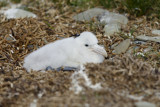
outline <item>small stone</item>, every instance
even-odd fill
[[[159,35],[160,35],[160,30],[152,30],[152,34]]]
[[[139,35],[141,36],[137,36],[136,39],[146,41],[150,41],[159,42],[160,44],[160,36],[150,37],[152,36]]]
[[[116,32],[120,32],[120,30],[118,30],[122,27],[118,24],[107,24],[107,26],[106,24],[104,28],[105,34],[103,35],[108,36],[109,36],[115,33]]]
[[[123,15],[116,13],[110,12],[106,12],[99,18],[101,19],[99,19],[102,24],[108,24],[112,23],[113,25],[113,23],[117,24],[118,23],[124,25],[126,25],[128,22],[128,18]]]
[[[145,96],[139,96],[131,95],[127,95],[128,98],[135,100],[137,100],[141,101],[144,97]]]
[[[10,33],[9,36],[6,37],[6,41],[12,42],[16,41],[16,40]]]
[[[9,36],[5,38],[7,39],[5,40],[9,41],[13,41],[14,39],[11,37]]]
[[[114,48],[113,53],[118,54],[125,53],[128,48],[130,45],[131,40],[129,39],[125,39],[127,40],[122,41],[119,45]]]
[[[5,11],[4,14],[7,18],[7,19],[16,18],[14,19],[19,18],[32,17],[34,18],[37,17],[34,13],[20,9],[9,9]]]
[[[93,8],[91,9],[90,9],[81,13],[78,14],[73,17],[74,20],[79,21],[89,21],[94,17],[96,17],[100,15],[105,12],[109,12],[108,11],[100,8]]]
[[[141,102],[136,102],[135,105],[137,107],[156,107],[156,105],[155,104],[143,101],[139,101]]]
[[[109,12],[105,12],[105,13],[100,16],[99,15],[99,20],[101,24],[105,25],[104,29],[105,33],[105,36],[109,36],[115,33],[116,32],[120,32],[121,27],[126,25],[128,22],[127,16],[126,18],[124,15],[122,15],[117,13]]]

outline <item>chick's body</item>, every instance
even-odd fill
[[[82,40],[85,38],[76,37],[78,38],[69,37],[71,38],[61,39],[63,40],[58,40],[52,43],[50,43],[42,47],[26,56],[24,60],[24,69],[25,67],[27,71],[36,70],[36,71],[41,70],[45,70],[46,67],[50,66],[53,68],[58,68],[63,66],[74,67],[78,67],[84,64],[89,63],[99,63],[103,61],[104,60],[104,56],[96,53],[86,47],[85,44],[86,41]],[[98,40],[97,42],[96,40],[94,44],[97,44]],[[89,37],[88,39],[90,39]]]

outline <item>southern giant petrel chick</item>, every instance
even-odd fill
[[[76,37],[77,38],[72,37],[63,39],[62,40],[58,40],[52,43],[50,43],[42,47],[26,56],[24,60],[24,68],[29,72],[32,70],[38,71],[41,70],[43,71],[49,66],[55,69],[59,68],[60,67],[71,67],[78,68],[83,65],[87,63],[102,63],[106,56],[107,58],[107,53],[104,48],[98,45],[98,41],[96,37],[93,33],[89,32],[86,31],[86,32],[81,33],[80,36]]]

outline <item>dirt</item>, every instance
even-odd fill
[[[137,99],[135,99],[128,97],[132,95],[138,97],[143,96],[142,101],[145,101],[153,103],[158,107],[160,106],[160,55],[159,51],[160,47],[159,43],[151,42],[146,42],[146,44],[138,45],[141,48],[136,52],[142,52],[146,47],[151,46],[153,47],[152,53],[147,56],[143,57],[137,57],[133,53],[129,55],[125,54],[117,55],[112,54],[113,49],[112,51],[111,47],[114,43],[123,41],[126,37],[122,35],[129,32],[134,29],[133,36],[135,37],[141,34],[144,34],[152,36],[151,31],[153,29],[159,29],[159,25],[156,23],[160,21],[159,19],[148,20],[146,17],[135,18],[129,19],[129,22],[125,28],[123,28],[121,33],[115,34],[109,38],[103,36],[103,26],[96,24],[96,22],[91,25],[90,22],[77,22],[72,19],[72,16],[82,10],[78,10],[73,11],[65,4],[63,10],[60,10],[57,5],[52,3],[40,4],[38,5],[33,3],[28,5],[28,9],[29,8],[38,15],[38,18],[11,19],[9,20],[5,19],[1,14],[0,27],[0,106],[5,107],[21,107],[30,106],[34,107],[35,104],[38,107],[55,107],[59,106],[80,107],[84,106],[87,107],[114,107],[135,107],[135,102],[140,101]],[[104,45],[109,55],[109,59],[107,59],[101,64],[86,64],[86,72],[93,84],[101,83],[102,89],[98,90],[94,90],[85,86],[83,82],[80,84],[83,86],[84,90],[78,94],[76,94],[69,88],[72,86],[71,81],[71,76],[75,71],[58,71],[60,72],[46,71],[45,73],[33,71],[29,73],[23,68],[23,60],[25,56],[29,53],[46,44],[62,38],[66,38],[87,30],[91,31],[96,34],[101,45]],[[55,9],[54,15],[46,14],[46,11],[51,8]],[[130,48],[136,46],[136,44],[131,44]],[[139,28],[133,28],[135,23]],[[22,3],[27,4],[27,1]],[[8,40],[9,37],[12,40]],[[9,36],[12,35],[13,37]]]

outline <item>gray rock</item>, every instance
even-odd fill
[[[96,17],[100,15],[105,12],[109,12],[108,11],[100,8],[93,8],[91,9],[90,9],[81,13],[78,14],[73,17],[74,20],[79,21],[89,21],[94,17]]]
[[[127,97],[134,100],[138,100],[141,101],[144,97],[145,96],[141,96],[131,95],[127,95]]]
[[[136,102],[135,105],[137,107],[156,107],[156,105],[155,104],[143,101],[139,101],[141,102]]]
[[[13,41],[15,39],[9,36],[7,38],[6,36],[6,41]]]
[[[32,17],[34,18],[37,17],[34,13],[30,12],[20,9],[9,9],[5,11],[4,14],[7,18],[8,19],[15,18],[19,18]]]
[[[100,22],[100,23],[105,25],[104,30],[105,32],[105,36],[109,36],[115,33],[116,32],[120,32],[121,27],[126,25],[128,22],[128,18],[123,15],[116,13],[110,12],[106,10],[99,8],[94,8],[90,9],[81,13],[78,13],[80,14],[74,16],[73,19],[77,21],[90,21],[93,17],[97,17]]]
[[[112,24],[109,24],[105,25],[104,29],[105,33],[104,32],[105,36],[109,36],[115,33],[115,32],[119,32],[121,27],[119,24],[114,24],[116,23]]]
[[[116,13],[110,12],[106,12],[99,18],[101,19],[99,19],[102,24],[108,24],[112,23],[113,25],[113,23],[117,24],[118,23],[124,25],[126,25],[128,22],[128,18],[126,16]]]
[[[109,12],[105,12],[105,13],[101,15],[99,19],[100,23],[105,25],[104,29],[105,33],[105,36],[109,36],[115,33],[116,32],[120,32],[121,27],[126,25],[128,22],[127,16],[126,18],[124,15],[122,15],[117,13]]]
[[[159,35],[160,35],[160,30],[152,30],[152,34]]]
[[[129,39],[125,39],[127,40],[122,41],[118,46],[114,47],[113,53],[118,54],[125,53],[128,48],[130,45],[131,40]]]
[[[141,36],[137,36],[136,39],[146,41],[150,41],[159,42],[160,44],[160,36],[150,37],[152,36],[139,35]]]

